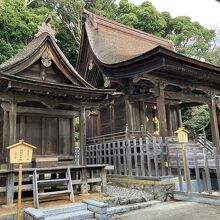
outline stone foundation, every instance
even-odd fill
[[[123,187],[127,189],[134,189],[143,192],[144,197],[145,201],[154,200],[158,200],[163,202],[168,200],[172,197],[172,193],[175,189],[175,183],[178,182],[178,178],[169,178],[153,180],[151,179],[136,178],[114,177],[108,177],[109,184],[113,185],[114,186],[118,186]]]

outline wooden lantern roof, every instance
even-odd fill
[[[19,94],[45,97],[46,96],[54,99],[59,98],[65,101],[73,102],[73,100],[83,102],[87,101],[92,102],[98,102],[106,99],[107,96],[113,94],[114,90],[101,89],[97,89],[86,81],[74,68],[69,62],[57,44],[55,37],[54,32],[49,23],[49,17],[38,27],[38,32],[25,48],[4,63],[0,65],[0,92],[2,97],[5,91],[10,94],[15,96]]]
[[[172,84],[207,90],[212,90],[219,94],[220,82],[220,68],[216,66],[176,53],[172,42],[128,27],[91,13],[87,11],[85,11],[87,18],[82,32],[80,53],[78,60],[77,69],[79,72],[88,82],[97,87],[101,87],[106,77],[111,81],[116,82],[118,81],[139,79],[159,81]]]

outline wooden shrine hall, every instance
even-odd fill
[[[219,131],[216,112],[216,96],[220,94],[220,68],[216,66],[176,53],[172,42],[126,26],[97,15],[85,10],[86,21],[82,31],[80,52],[78,60],[77,69],[83,78],[95,87],[100,89],[107,88],[115,89],[117,93],[122,95],[118,98],[115,98],[108,106],[104,106],[95,114],[88,115],[87,132],[87,141],[91,143],[100,141],[107,137],[109,138],[119,136],[130,130],[132,137],[138,137],[138,130],[147,135],[172,136],[177,129],[181,124],[181,108],[185,106],[193,106],[205,104],[209,105],[212,138],[214,146],[220,149],[219,138]]]
[[[111,100],[111,94],[113,94],[113,90],[105,89],[97,89],[84,80],[71,65],[56,43],[55,33],[48,22],[49,16],[38,28],[38,32],[23,50],[7,61],[0,66],[0,99],[1,103],[0,116],[0,147],[1,151],[0,158],[0,178],[6,177],[6,187],[4,186],[5,180],[0,179],[0,192],[7,192],[7,206],[13,203],[14,181],[14,168],[7,166],[9,160],[8,151],[6,147],[17,142],[22,139],[38,148],[33,153],[33,160],[37,163],[39,157],[41,161],[50,161],[50,158],[56,158],[56,167],[67,164],[73,166],[75,154],[75,125],[74,123],[76,115],[80,117],[80,165],[85,165],[85,135],[86,131],[85,118],[85,112],[90,109],[97,108]],[[23,171],[33,175],[33,169]],[[44,169],[49,168],[49,164],[45,162]],[[32,189],[32,185],[25,189]],[[58,170],[53,171],[58,173]]]

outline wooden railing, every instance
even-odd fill
[[[197,193],[206,192],[212,194],[213,191],[220,191],[220,165],[219,156],[216,148],[213,149],[213,156],[205,147],[202,151],[202,155],[199,149],[194,148],[190,153],[187,148],[185,151],[186,165],[186,174],[188,179],[189,185],[188,183],[189,192],[199,192]],[[186,189],[186,183],[184,180],[184,172],[183,167],[184,165],[182,159],[182,154],[181,150],[176,149],[176,159],[170,162],[170,167],[176,167],[179,179],[179,189],[184,192]]]
[[[214,148],[212,142],[209,141],[203,134],[199,134],[196,139],[196,142],[199,143],[202,148],[204,148],[213,154],[214,152]]]
[[[52,182],[46,186],[49,187],[57,186],[59,180],[65,173],[67,168],[69,167],[72,178],[72,184],[75,188],[78,187],[80,188],[82,193],[86,193],[88,193],[88,189],[87,185],[90,185],[90,189],[93,184],[101,184],[101,189],[104,193],[106,190],[106,173],[109,166],[102,164],[95,164],[97,165],[77,166],[59,166],[55,167],[37,168],[23,168],[23,176],[22,191],[33,191],[33,185],[32,181],[33,173],[36,169],[41,178],[48,178],[48,175],[52,176],[56,176],[53,182]],[[10,170],[4,169],[0,169],[0,193],[5,193],[5,197],[2,199],[6,200],[1,202],[12,201],[13,203],[14,193],[18,191],[17,181],[18,173],[18,169]],[[14,177],[13,179],[8,179],[12,173]],[[82,185],[83,186],[83,192],[82,191]],[[6,205],[11,205],[10,203]],[[57,179],[57,184],[56,182]]]
[[[170,175],[170,171],[168,163],[169,157],[167,146],[167,142],[163,141],[162,137],[154,137],[148,138],[142,138],[129,140],[107,141],[102,143],[96,144],[91,144],[87,145],[87,164],[107,164],[112,165],[115,167],[114,171],[108,173],[110,175],[127,176],[152,177],[162,177]]]
[[[108,141],[113,141],[126,139],[137,139],[141,138],[152,137],[152,135],[147,131],[143,129],[143,127],[140,128],[142,129],[138,131],[132,130],[128,130],[128,126],[126,123],[126,127],[125,131],[103,135],[93,137],[89,138],[87,138],[87,144],[93,144],[100,143]]]

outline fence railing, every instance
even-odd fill
[[[186,166],[186,173],[188,180],[188,184],[189,192],[197,192],[199,193],[206,192],[210,194],[214,191],[220,191],[220,169],[219,156],[216,148],[213,149],[213,154],[211,154],[205,147],[202,151],[202,155],[200,150],[195,148],[189,152],[186,148],[185,150]],[[176,150],[176,159],[170,162],[171,167],[176,167],[179,179],[179,187],[180,191],[185,191],[186,187],[186,182],[184,176],[182,154],[180,150]]]
[[[160,137],[154,137],[148,138],[132,139],[106,142],[98,144],[87,145],[87,164],[107,164],[112,165],[115,167],[114,171],[110,171],[109,174],[123,176],[129,176],[152,177],[159,177],[166,176],[170,175],[171,170],[170,170],[168,165],[169,161],[169,155],[167,145],[167,141]]]
[[[124,131],[103,135],[87,138],[87,144],[93,144],[105,142],[110,141],[114,141],[126,139],[137,139],[141,138],[152,137],[152,136],[148,131],[144,130],[143,126],[141,126],[141,130],[130,130],[129,131],[128,126],[126,123],[125,127],[125,131]]]

